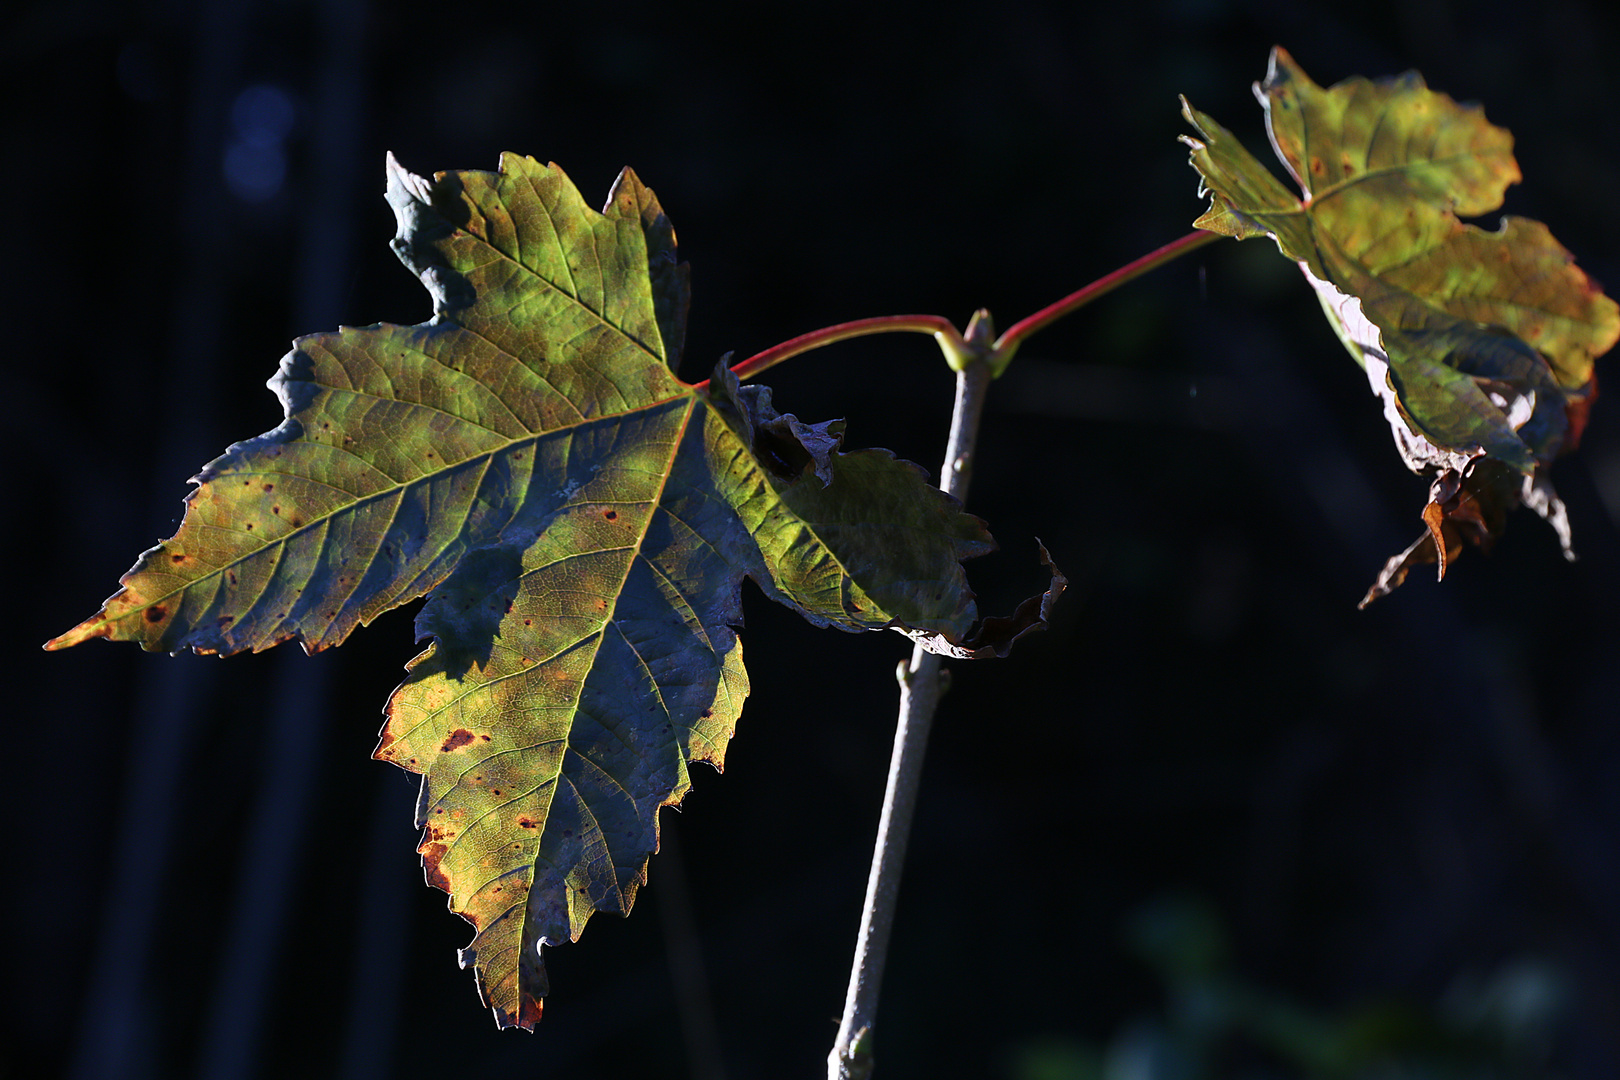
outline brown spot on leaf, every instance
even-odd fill
[[[273,491],[275,487],[274,483],[266,483],[264,486],[264,490],[267,492]]]
[[[526,991],[520,991],[520,998],[516,1017],[503,1009],[497,1009],[501,1020],[507,1024],[531,1031],[540,1021],[543,1009],[543,1002]]]
[[[521,828],[532,829],[538,828],[538,823],[526,817],[520,817],[517,822]]]
[[[611,521],[616,520],[617,516],[618,516],[616,512],[612,510],[604,511],[604,519]]]
[[[281,513],[281,509],[279,505],[272,507],[272,512],[278,515]]]
[[[165,618],[166,610],[163,605],[152,605],[145,610],[145,619],[151,623],[159,623]]]
[[[440,869],[441,860],[449,851],[448,847],[441,843],[429,841],[424,843],[419,849],[427,883],[448,893],[452,893],[452,886],[449,878]]]
[[[441,752],[449,752],[471,743],[474,739],[473,734],[465,729],[458,728],[449,735],[441,746]]]
[[[173,554],[170,560],[174,563],[180,563],[185,561],[186,557],[184,554]]]

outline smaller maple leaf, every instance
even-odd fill
[[[1413,471],[1433,476],[1420,539],[1387,563],[1361,605],[1397,588],[1413,565],[1438,562],[1441,577],[1466,540],[1488,550],[1513,506],[1528,505],[1549,521],[1572,559],[1567,517],[1546,473],[1553,458],[1576,447],[1595,388],[1592,362],[1620,339],[1620,308],[1595,286],[1540,222],[1506,216],[1494,233],[1458,220],[1498,209],[1506,187],[1521,180],[1509,133],[1486,122],[1482,110],[1428,89],[1415,72],[1378,82],[1354,77],[1325,90],[1312,82],[1282,48],[1275,48],[1265,82],[1255,85],[1274,148],[1302,193],[1296,197],[1217,123],[1183,100],[1183,113],[1201,137],[1183,136],[1212,205],[1196,226],[1239,239],[1268,235],[1304,272],[1341,340],[1380,397],[1401,456]]]

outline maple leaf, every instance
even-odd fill
[[[99,613],[47,645],[59,649],[93,637],[136,641],[149,650],[237,653],[296,638],[310,652],[338,644],[358,625],[426,593],[417,632],[433,641],[392,696],[376,756],[423,775],[417,814],[425,873],[477,932],[462,957],[501,1026],[533,1027],[548,987],[539,947],[577,938],[593,910],[627,913],[658,844],[658,811],[686,793],[691,760],[720,766],[749,687],[736,634],[744,576],[815,623],[853,631],[893,627],[953,656],[991,655],[1042,621],[1047,605],[972,633],[978,616],[959,563],[995,546],[983,523],[886,450],[841,451],[842,423],[808,424],[776,411],[765,388],[741,387],[722,363],[708,383],[689,386],[673,374],[684,330],[689,284],[658,199],[627,168],[597,214],[556,166],[505,154],[500,171],[412,176],[389,157],[387,196],[399,223],[393,248],[433,294],[435,316],[423,325],[350,328],[299,339],[271,382],[287,413],[277,429],[231,447],[197,476],[179,532],[143,555]]]
[[[1427,529],[1411,547],[1390,560],[1361,605],[1398,587],[1414,564],[1438,562],[1441,576],[1465,539],[1488,549],[1514,505],[1528,504],[1555,527],[1567,557],[1572,557],[1566,513],[1546,474],[1549,461],[1576,446],[1594,390],[1593,361],[1620,338],[1620,308],[1599,291],[1540,222],[1506,216],[1494,233],[1458,220],[1499,209],[1506,188],[1521,179],[1509,133],[1486,122],[1482,110],[1429,90],[1416,72],[1376,82],[1354,77],[1325,90],[1313,83],[1282,48],[1275,48],[1265,82],[1256,85],[1273,147],[1303,194],[1295,196],[1218,124],[1183,100],[1183,113],[1201,137],[1183,136],[1212,204],[1196,226],[1240,239],[1268,235],[1304,272],[1341,340],[1382,400],[1399,452],[1412,470],[1434,475],[1423,517]]]

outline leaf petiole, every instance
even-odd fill
[[[741,380],[746,380],[794,356],[841,341],[874,334],[897,332],[925,333],[933,336],[955,369],[959,370],[957,359],[964,366],[974,355],[965,343],[961,334],[947,318],[933,315],[900,315],[875,317],[845,322],[806,333],[758,353],[732,366],[730,370]],[[706,381],[695,385],[700,389],[708,385]]]
[[[1222,237],[1218,234],[1199,229],[1147,254],[1104,276],[1014,324],[995,341],[991,367],[993,376],[999,377],[1024,339],[1105,294],[1147,272]]]
[[[953,371],[961,372],[979,359],[987,360],[992,378],[1001,376],[1023,339],[1114,289],[1182,255],[1222,237],[1216,233],[1198,229],[1110,273],[1014,324],[991,344],[980,340],[988,323],[986,312],[976,313],[965,336],[945,317],[933,315],[880,316],[836,324],[797,336],[754,355],[730,367],[739,380],[746,380],[794,356],[845,340],[875,334],[901,332],[932,334]],[[694,385],[699,389],[707,388],[707,380]]]

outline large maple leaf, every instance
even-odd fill
[[[400,225],[393,248],[433,294],[436,315],[423,325],[350,328],[298,340],[271,382],[287,412],[278,429],[235,445],[201,471],[177,535],[143,554],[98,614],[47,645],[59,649],[95,636],[136,641],[149,650],[233,653],[296,639],[310,652],[340,643],[356,626],[426,593],[418,633],[434,639],[392,696],[377,755],[424,776],[417,813],[425,873],[477,932],[462,958],[501,1025],[533,1026],[547,987],[539,946],[577,938],[593,910],[627,912],[658,843],[658,809],[682,799],[693,759],[720,765],[749,687],[736,634],[744,576],[815,623],[850,630],[898,628],[938,651],[981,656],[1004,645],[970,638],[977,614],[959,562],[994,546],[982,523],[887,451],[841,452],[841,424],[806,424],[773,408],[768,389],[740,386],[722,364],[709,384],[687,385],[672,373],[683,338],[688,288],[672,229],[655,196],[625,169],[601,214],[590,209],[560,169],[508,154],[497,172],[450,172],[427,181],[389,162],[387,195]]]
[[[1196,226],[1241,239],[1265,235],[1302,268],[1340,337],[1381,398],[1400,453],[1414,471],[1433,474],[1423,536],[1387,564],[1363,604],[1399,585],[1412,565],[1438,561],[1442,573],[1465,539],[1489,548],[1511,508],[1523,501],[1550,520],[1570,554],[1568,522],[1545,469],[1555,456],[1576,446],[1594,390],[1593,361],[1620,338],[1620,308],[1596,288],[1542,223],[1508,216],[1494,233],[1458,220],[1500,208],[1506,188],[1520,179],[1509,133],[1488,123],[1480,109],[1429,90],[1415,72],[1376,82],[1357,77],[1323,90],[1278,47],[1264,82],[1255,86],[1274,148],[1302,192],[1294,196],[1226,130],[1183,100],[1184,113],[1202,137],[1185,137],[1212,204]]]

